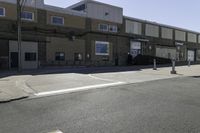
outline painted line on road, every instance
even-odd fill
[[[54,130],[56,131],[48,132],[49,133],[63,133],[63,132],[59,130]]]
[[[88,74],[88,76],[94,79],[105,81],[113,82],[117,82],[115,81],[110,79],[106,79],[94,76],[92,74]]]
[[[108,87],[119,85],[126,84],[125,82],[113,82],[115,83],[102,84],[94,85],[79,87],[66,89],[53,91],[43,92],[38,93],[34,94],[36,97],[42,97],[56,95],[69,93],[83,91],[93,89]]]

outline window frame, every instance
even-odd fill
[[[118,32],[118,26],[116,25],[109,25],[109,32],[116,33]],[[115,31],[111,30],[112,29],[110,28],[115,29]],[[114,27],[115,28],[113,28],[113,27]]]
[[[25,52],[24,55],[24,61],[33,62],[37,61],[37,53],[35,52]],[[34,54],[34,56],[28,56],[31,57],[35,57],[33,58],[27,59],[27,54],[31,54],[29,55]]]
[[[109,56],[110,52],[110,43],[109,42],[101,41],[95,41],[95,55],[100,56]],[[107,45],[107,53],[103,53],[97,52],[97,44],[102,44]]]
[[[34,21],[35,19],[34,12],[28,11],[22,11],[21,16],[21,20]],[[31,13],[32,15],[32,19],[28,18],[24,18],[22,17],[22,13]]]
[[[65,61],[65,57],[65,52],[55,52],[55,61]],[[64,56],[63,60],[61,57],[60,59],[61,56],[60,55],[63,54],[64,55],[63,58]],[[57,55],[59,54],[59,60],[58,58],[57,60]]]
[[[0,17],[5,17],[6,15],[6,11],[4,7],[0,7],[2,10],[3,8],[3,15],[0,14]]]
[[[65,21],[64,17],[60,16],[51,16],[51,24],[54,25],[64,26],[65,22]],[[53,24],[53,19],[54,17],[59,18],[60,18],[64,21],[63,22],[62,24],[54,23]]]
[[[107,32],[109,31],[109,25],[108,24],[99,24],[98,27],[99,32],[100,31]],[[101,29],[101,25],[103,26],[107,26],[107,29],[103,29],[105,28]]]

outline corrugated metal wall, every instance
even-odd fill
[[[192,42],[196,43],[197,41],[197,35],[192,33],[188,33],[188,42]]]
[[[148,36],[155,37],[159,37],[159,26],[152,25],[150,24],[146,24],[145,34]]]
[[[129,33],[141,35],[142,31],[142,24],[138,22],[127,20],[126,21],[126,33]]]
[[[161,30],[161,34],[162,32],[161,36],[162,38],[167,39],[173,39],[173,29],[167,28],[162,27]]]
[[[186,32],[181,31],[177,30],[175,30],[175,40],[182,41],[186,41]]]

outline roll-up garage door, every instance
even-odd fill
[[[156,50],[156,56],[159,57],[169,59],[176,59],[176,49],[175,48],[161,47],[157,47]]]

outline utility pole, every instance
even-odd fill
[[[21,55],[21,0],[17,0],[17,19],[18,31],[17,35],[18,33],[18,71],[21,72],[22,70]]]

